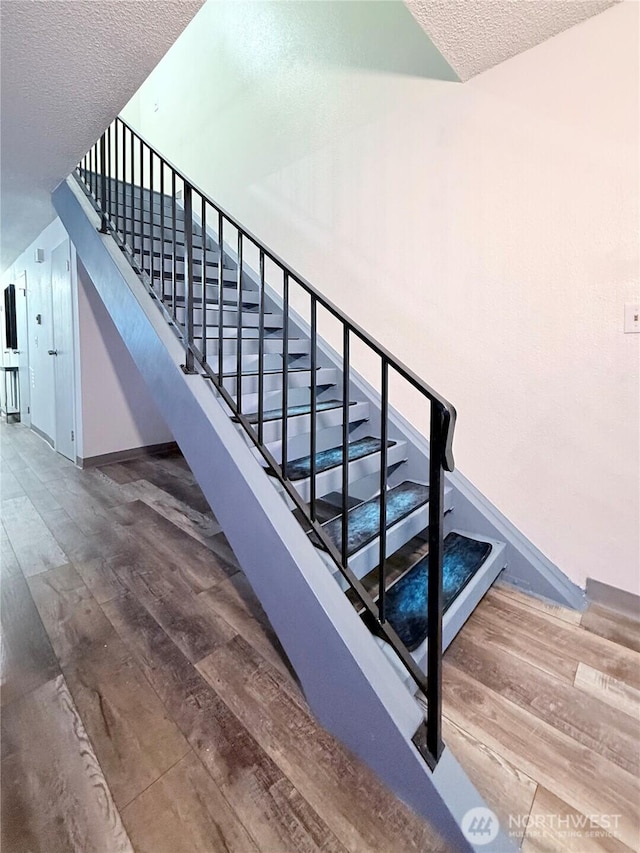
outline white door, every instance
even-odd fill
[[[16,304],[17,342],[18,348],[16,353],[17,357],[20,401],[20,418],[22,423],[30,426],[31,421],[30,412],[30,385],[29,362],[28,331],[27,290],[26,272],[23,272],[18,278],[15,284],[16,288]]]
[[[75,443],[74,390],[73,321],[70,263],[70,244],[68,239],[52,251],[51,280],[53,331],[53,347],[48,354],[55,359],[54,369],[55,413],[55,450],[75,462],[76,458]]]

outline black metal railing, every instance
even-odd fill
[[[120,118],[116,119],[80,162],[75,174],[101,217],[100,231],[116,240],[184,344],[186,373],[198,370],[213,383],[302,517],[315,542],[330,556],[359,601],[367,624],[388,642],[427,699],[427,719],[413,740],[432,768],[441,755],[442,581],[444,472],[454,470],[452,450],[455,415],[453,406],[384,348],[219,205],[203,193]],[[390,380],[408,382],[430,405],[428,484],[428,637],[426,674],[419,667],[386,618],[387,574],[387,520],[389,395]],[[379,580],[377,597],[372,596],[349,566],[349,461],[351,361],[355,341],[380,361],[380,477]],[[339,324],[342,353],[341,445],[342,535],[340,548],[328,536],[318,518],[316,450],[318,434],[318,344],[319,310]],[[301,299],[308,300],[310,403],[308,412],[310,468],[308,502],[303,499],[287,475],[290,432],[289,397],[289,341],[292,316],[300,318]],[[265,379],[274,372],[265,370],[267,330],[277,338],[278,320],[270,321],[267,307],[275,302],[282,310],[282,342],[280,440],[279,453],[266,445]],[[257,361],[255,370],[244,370],[243,344],[249,312],[257,324]],[[254,258],[258,290],[258,302],[248,312],[243,299],[244,274],[249,253]],[[249,376],[257,378],[257,402],[251,418],[243,409],[244,388]],[[235,359],[229,368],[224,343],[235,340]],[[235,266],[234,282],[227,288],[234,301],[225,301],[225,282]],[[292,307],[292,288],[296,288],[295,311]],[[206,269],[217,271],[209,282]]]

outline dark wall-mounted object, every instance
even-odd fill
[[[8,284],[4,291],[5,330],[5,348],[10,349],[17,350],[18,346],[17,337],[17,326],[16,309],[15,288],[15,284]]]

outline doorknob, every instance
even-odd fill
[[[48,349],[48,354],[53,356],[57,356],[58,355],[58,351],[53,349],[49,350]]]

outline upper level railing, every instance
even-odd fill
[[[114,237],[184,343],[186,372],[195,372],[196,364],[217,389],[314,535],[316,543],[329,555],[360,602],[369,626],[388,642],[427,699],[427,719],[413,740],[432,768],[441,755],[442,589],[444,471],[454,470],[452,447],[456,413],[452,405],[383,347],[219,205],[202,192],[121,119],[117,118],[81,161],[75,174],[101,216],[101,231]],[[416,390],[429,406],[429,463],[425,475],[429,488],[428,529],[428,637],[426,674],[419,667],[386,618],[386,598],[389,582],[387,567],[387,494],[388,484],[389,386],[399,379]],[[364,345],[370,358],[378,360],[380,397],[379,544],[379,580],[377,596],[371,595],[349,566],[348,536],[349,532],[349,419],[352,344],[357,341]],[[329,538],[318,518],[316,450],[318,431],[318,335],[320,310],[339,324],[342,366],[341,490],[342,532],[340,548]],[[305,301],[310,341],[309,501],[303,500],[288,476],[290,426],[289,403],[290,377],[289,328]],[[265,443],[265,352],[268,292],[273,292],[275,280],[282,312],[281,451],[277,454]],[[243,283],[250,253],[257,269],[258,289],[257,312],[257,367],[257,410],[250,419],[243,409],[243,340],[247,310],[243,297]],[[231,271],[224,262],[235,261],[236,273],[230,291],[235,322],[229,329],[224,290]],[[236,339],[234,366],[229,370],[224,341]],[[210,285],[206,275],[209,261],[217,263],[217,284]],[[212,327],[206,322],[209,310],[218,311]],[[208,289],[217,295],[208,308]]]

